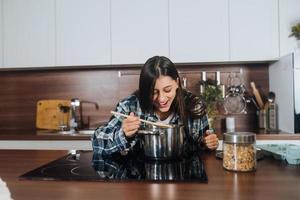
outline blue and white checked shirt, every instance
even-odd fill
[[[121,152],[119,153],[124,154],[133,148],[138,141],[138,137],[128,140],[125,135],[122,129],[122,123],[123,117],[118,116],[112,116],[110,120],[107,124],[96,129],[92,138],[92,142],[94,153],[98,153],[104,155],[109,155],[116,152]],[[138,98],[134,95],[132,95],[119,102],[115,110],[116,111],[128,115],[132,112],[137,116],[143,119],[155,122],[158,121],[158,117],[154,114],[148,113],[143,113],[140,106]],[[189,133],[188,133],[195,142],[199,140],[200,137],[204,135],[204,131],[208,128],[208,121],[206,115],[201,118],[195,119],[189,119],[188,122]],[[175,114],[173,118],[171,119],[170,124],[176,124],[181,123],[180,119],[178,114]]]

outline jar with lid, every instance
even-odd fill
[[[243,172],[247,172],[256,170],[256,137],[255,133],[245,132],[230,132],[228,133],[224,133],[223,142],[223,167],[228,170],[233,171]]]

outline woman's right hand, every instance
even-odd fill
[[[129,116],[125,119],[123,121],[122,125],[122,129],[125,134],[125,136],[130,138],[131,137],[137,132],[140,126],[140,122],[139,117],[135,116],[133,112],[131,112]]]

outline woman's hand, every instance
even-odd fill
[[[206,130],[205,134],[204,143],[207,147],[208,149],[213,150],[217,149],[219,144],[218,139],[215,133],[211,133],[213,132],[210,130]]]
[[[140,126],[140,122],[139,117],[136,117],[133,112],[131,112],[128,118],[124,119],[122,125],[122,129],[125,134],[125,136],[130,138],[131,137],[137,132]]]

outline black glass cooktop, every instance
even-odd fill
[[[172,161],[157,161],[147,160],[140,156],[133,155],[123,156],[113,156],[104,158],[98,154],[95,154],[91,151],[80,151],[75,155],[70,154],[42,166],[24,174],[19,177],[20,179],[41,180],[57,180],[92,181],[112,181],[116,182],[125,181],[142,181],[165,182],[194,182],[207,183],[208,181],[203,162],[197,154],[180,160]]]

